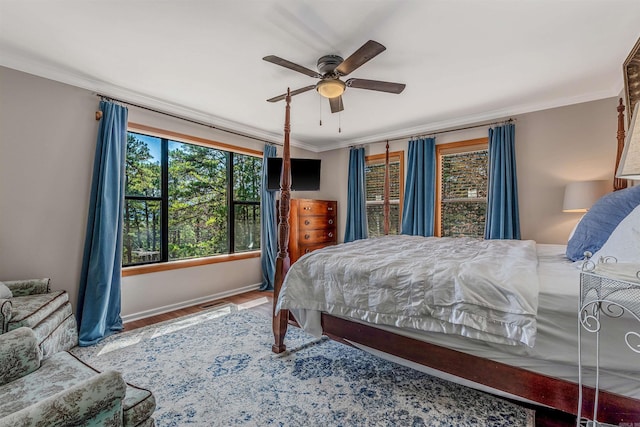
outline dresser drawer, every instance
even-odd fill
[[[298,202],[298,213],[300,216],[315,215],[335,215],[336,207],[336,203],[329,201],[300,200]]]
[[[322,229],[329,228],[335,228],[336,220],[334,216],[307,216],[299,218],[299,229],[302,234],[306,230]]]
[[[302,257],[301,256],[316,250],[319,249],[336,244],[334,243],[328,243],[324,243],[311,245],[303,245],[299,246],[299,252],[298,257]]]
[[[302,245],[312,244],[326,242],[331,242],[335,241],[336,237],[336,232],[335,228],[328,228],[330,229],[308,230],[300,230],[299,240],[299,244]]]

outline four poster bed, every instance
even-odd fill
[[[275,340],[272,350],[276,353],[286,351],[284,340],[289,322],[300,325],[310,333],[327,335],[331,338],[450,380],[499,395],[552,408],[575,415],[578,409],[577,369],[575,362],[577,351],[577,313],[580,271],[564,258],[564,245],[542,245],[526,241],[486,241],[408,236],[386,237],[361,241],[325,248],[303,257],[289,270],[287,247],[289,228],[290,180],[290,97],[288,93],[286,101],[278,244],[275,279],[273,331]],[[603,337],[600,391],[598,399],[599,421],[640,427],[640,380],[638,355]],[[433,284],[424,285],[423,275],[444,276],[447,263],[459,270],[468,266],[465,283],[456,283],[455,295]],[[524,279],[519,293],[485,287],[486,282],[497,281],[513,282],[515,278]],[[425,294],[424,286],[435,293],[426,320],[418,317],[418,304]],[[585,386],[583,393],[582,416],[592,415],[595,398],[594,389]],[[621,100],[618,109],[618,163],[624,142],[624,107]],[[404,254],[412,247],[420,252],[417,262]],[[626,181],[615,179],[614,190],[626,188]],[[523,255],[516,258],[509,256],[515,251]],[[462,249],[454,246],[454,240],[462,243]],[[384,284],[376,287],[367,286],[374,282]],[[401,282],[407,282],[406,288],[398,287]],[[390,264],[401,265],[393,271]],[[330,294],[338,298],[329,301]]]

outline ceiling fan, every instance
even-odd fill
[[[399,94],[405,89],[405,84],[354,78],[343,81],[339,78],[349,74],[382,52],[386,49],[383,45],[373,40],[369,40],[355,52],[345,60],[337,55],[325,55],[318,59],[317,66],[318,72],[273,55],[265,56],[263,60],[321,80],[317,84],[304,87],[290,92],[291,96],[306,92],[315,88],[321,96],[329,99],[330,106],[332,114],[344,110],[342,95],[347,87]],[[276,102],[285,99],[286,93],[266,100],[270,102]]]

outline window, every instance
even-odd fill
[[[365,178],[366,184],[366,205],[369,237],[376,237],[384,235],[384,187],[385,165],[385,154],[366,156]],[[389,152],[389,179],[390,183],[389,192],[390,209],[389,228],[389,234],[400,234],[402,206],[403,199],[404,161],[404,151]]]
[[[487,138],[440,145],[436,145],[437,167],[436,210],[436,220],[435,235],[442,236],[461,237],[459,236],[483,237],[485,224],[487,201],[488,167],[488,142]]]
[[[152,135],[129,130],[127,137],[126,176],[122,266],[128,266],[190,259],[257,250],[260,245],[260,192],[262,159],[259,152],[251,150],[234,151],[222,149],[193,137],[193,143],[171,139],[156,132]],[[183,135],[181,139],[189,139]]]

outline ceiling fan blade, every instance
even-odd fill
[[[355,88],[386,92],[391,93],[398,94],[402,92],[406,86],[405,84],[381,81],[362,79],[353,78],[346,81],[345,84],[346,86]]]
[[[341,63],[336,69],[339,74],[343,76],[347,75],[367,62],[385,50],[386,50],[386,47],[379,43],[372,40],[369,40],[355,52]]]
[[[332,114],[333,113],[339,112],[344,110],[344,104],[343,106],[342,96],[340,96],[333,98],[329,98],[329,101]]]
[[[323,77],[319,73],[302,66],[281,58],[273,55],[270,55],[263,58],[266,61],[301,73],[315,78],[319,78]]]
[[[298,94],[303,93],[310,90],[315,88],[315,85],[310,85],[290,92],[290,96],[294,96]],[[281,95],[271,98],[266,101],[270,102],[277,102],[285,99],[286,97],[286,93]]]

